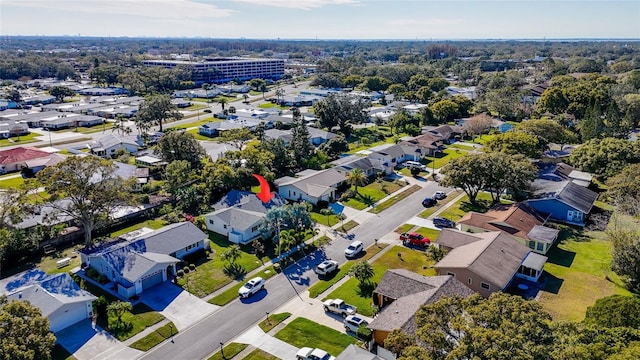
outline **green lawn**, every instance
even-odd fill
[[[337,215],[333,214],[328,216],[321,214],[317,212],[311,212],[310,215],[314,222],[325,225],[331,227],[339,222],[340,220]]]
[[[261,104],[256,107],[264,109],[274,108],[277,108],[281,110],[286,110],[290,108],[287,106],[280,106],[274,103],[272,103],[268,102],[268,103]]]
[[[279,360],[279,358],[264,351],[260,349],[256,349],[243,358],[243,360]]]
[[[275,335],[275,337],[297,347],[303,347],[320,348],[335,356],[341,353],[348,345],[358,343],[357,339],[344,333],[314,322],[305,318],[300,317],[293,320]]]
[[[238,290],[243,286],[245,281],[242,280],[222,293],[214,297],[208,301],[209,303],[221,306],[223,306],[237,298],[238,298]],[[265,279],[265,280],[271,277],[276,275],[276,271],[274,270],[273,266],[271,266],[259,272],[254,276],[259,276]]]
[[[488,141],[494,138],[497,135],[489,135],[485,134],[478,137],[477,137],[471,141],[470,142],[483,145]]]
[[[409,231],[415,227],[413,224],[403,224],[394,230],[395,233],[401,234]]]
[[[40,141],[34,137],[40,136],[42,135],[35,133],[28,133],[30,134],[14,137],[9,138],[11,139],[0,139],[0,147],[25,144]]]
[[[18,174],[19,175],[15,177],[11,177],[5,176],[0,178],[0,188],[3,189],[19,189],[24,183],[24,179]],[[16,174],[13,174],[9,176],[12,176]]]
[[[387,200],[377,205],[368,211],[377,214],[394,205],[398,202],[402,200],[421,189],[421,187],[417,185],[413,185],[408,189],[407,189]]]
[[[200,134],[198,129],[191,129],[189,130],[186,131],[194,136],[193,137],[197,140],[206,141],[215,141],[216,137],[210,137]]]
[[[342,231],[347,232],[352,229],[358,226],[360,224],[353,220],[351,220],[346,223],[343,224],[340,228]]]
[[[339,281],[348,274],[351,268],[355,263],[357,261],[348,261],[340,267],[339,271],[333,275],[329,277],[322,278],[317,282],[313,285],[309,287],[309,295],[311,298],[315,298]],[[378,244],[377,246],[375,245],[368,247],[365,254],[362,258],[358,259],[358,261],[365,260],[369,259],[381,251],[386,248],[387,244]]]
[[[267,333],[276,326],[291,316],[291,313],[286,312],[284,313],[270,314],[267,320],[267,318],[259,323],[260,328],[266,333]]]
[[[203,297],[214,292],[234,280],[234,277],[227,275],[224,270],[226,263],[220,258],[220,254],[224,252],[228,247],[235,244],[228,241],[226,238],[210,232],[210,242],[212,253],[209,257],[196,264],[196,271],[192,271],[181,278],[177,282],[180,287],[199,297]],[[241,257],[235,262],[246,274],[262,265],[261,261],[254,255],[247,252],[247,249],[241,247]]]
[[[205,124],[212,122],[220,122],[221,120],[214,117],[208,114],[205,115],[207,115],[206,119],[205,117],[201,115],[201,120],[183,124],[177,126],[173,128],[177,129],[185,129],[195,127],[199,127]]]
[[[395,182],[385,181],[386,180],[378,181],[376,180],[365,186],[359,186],[357,193],[354,197],[342,202],[342,204],[346,205],[358,210],[362,210],[376,202],[397,191],[403,187]],[[355,192],[355,188],[353,187],[350,189]]]
[[[557,245],[551,248],[547,255],[549,259],[545,265],[543,277],[547,277],[545,289],[540,292],[539,300],[544,309],[551,314],[554,320],[575,321],[580,321],[584,319],[587,307],[592,306],[597,299],[616,294],[629,295],[630,293],[623,287],[619,277],[610,270],[612,243],[606,240],[603,232],[590,232],[582,233],[578,230],[568,231],[566,226],[561,234],[561,238]]]
[[[105,319],[98,318],[98,325],[109,330],[110,333],[119,340],[122,341],[126,340],[139,333],[148,327],[153,325],[165,319],[160,313],[154,311],[143,303],[139,303],[135,305],[134,304],[132,313],[127,313],[122,318],[124,324],[131,324],[130,328],[115,328],[111,325],[115,324],[116,319],[111,317],[107,320],[110,326],[106,326]]]
[[[137,349],[143,351],[147,351],[152,348],[166,340],[177,334],[177,330],[174,324],[170,322],[157,329],[146,336],[136,341],[129,346],[132,348]]]
[[[356,306],[358,313],[367,316],[373,316],[375,312],[372,301],[372,292],[383,277],[384,273],[389,269],[403,268],[426,276],[432,276],[437,273],[432,267],[434,262],[424,251],[402,246],[395,246],[372,263],[376,275],[371,279],[372,284],[364,289],[360,288],[358,280],[352,277],[343,284],[328,295],[322,300],[339,298],[348,303]]]
[[[76,246],[64,249],[53,254],[41,257],[40,262],[37,266],[39,268],[43,271],[47,273],[52,274],[58,273],[67,272],[76,267],[81,265],[81,261],[80,256],[75,252],[79,249],[84,247],[84,245],[76,245]],[[71,258],[70,264],[64,267],[60,268],[57,267],[57,261],[61,259],[67,257]]]
[[[453,221],[457,221],[464,216],[467,212],[472,211],[483,213],[488,211],[489,207],[491,204],[491,194],[484,192],[478,194],[476,200],[477,204],[475,205],[471,204],[467,195],[466,195],[459,200],[453,205],[442,212],[441,212],[439,216],[444,217],[448,219]],[[511,203],[513,202],[502,199],[501,201],[504,205],[504,203]]]
[[[414,230],[415,232],[420,234],[428,238],[433,242],[437,239],[440,233],[440,230],[435,230],[437,229],[419,227],[418,229]]]
[[[457,190],[453,192],[449,194],[448,194],[446,198],[441,200],[438,200],[438,204],[432,207],[428,208],[421,212],[418,216],[423,218],[427,218],[430,216],[443,206],[451,201],[462,192],[459,190]]]
[[[447,145],[447,148],[461,149],[462,150],[470,151],[475,149],[474,147],[467,145],[455,143],[449,145]]]
[[[425,164],[428,169],[433,169],[434,167],[437,169],[441,168],[445,165],[452,160],[460,157],[468,153],[466,151],[454,148],[448,148],[440,152],[437,153],[435,159],[435,165],[434,162],[434,157],[425,157],[426,161],[427,160]]]
[[[82,127],[74,128],[73,131],[80,133],[86,134],[93,133],[101,132],[105,132],[113,127],[114,123],[110,122],[107,122],[104,126],[100,125],[96,125],[91,127]]]
[[[223,360],[232,359],[238,354],[248,347],[248,344],[243,344],[234,342],[227,345],[223,347],[224,356],[223,357],[222,352],[218,352],[207,359],[209,360]]]

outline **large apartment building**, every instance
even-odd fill
[[[233,58],[215,58],[197,62],[174,60],[146,60],[142,62],[146,66],[162,66],[166,68],[171,68],[179,66],[190,66],[193,70],[192,80],[198,85],[205,83],[223,83],[238,79],[243,81],[255,78],[271,79],[273,80],[280,79],[284,73],[284,59]]]

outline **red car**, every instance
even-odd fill
[[[409,245],[418,246],[424,248],[425,248],[430,245],[430,239],[420,234],[413,232],[409,233],[404,233],[400,235],[400,239],[403,243],[403,245]]]

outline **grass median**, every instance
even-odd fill
[[[394,196],[388,200],[370,209],[369,212],[377,214],[381,212],[394,205],[405,198],[421,189],[421,187],[417,185],[412,185],[410,188]]]
[[[304,318],[300,317],[292,321],[275,335],[275,337],[297,347],[304,347],[319,348],[324,350],[335,357],[342,352],[348,345],[358,343],[357,339],[344,333]]]
[[[129,346],[132,348],[137,349],[143,351],[147,351],[173,336],[175,336],[178,332],[174,324],[171,322],[160,327],[146,336],[136,341]]]

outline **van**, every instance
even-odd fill
[[[404,163],[407,168],[418,168],[421,170],[426,170],[426,166],[418,162],[414,161],[407,161]]]

